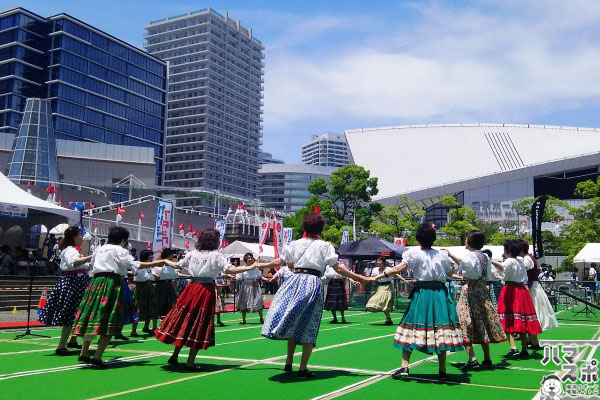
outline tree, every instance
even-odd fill
[[[454,238],[460,243],[453,243],[458,245],[463,244],[469,231],[477,230],[476,222],[477,220],[475,213],[471,208],[464,206],[459,207],[457,200],[452,195],[448,195],[439,200],[439,205],[450,208],[449,209],[448,213],[450,220],[445,226],[441,228],[441,231]]]
[[[414,235],[421,219],[425,212],[417,206],[415,202],[411,201],[405,196],[401,196],[396,199],[396,204],[384,206],[381,210],[373,216],[373,220],[370,225],[370,231],[378,231],[378,236],[386,240],[391,241],[396,237],[402,237],[407,236],[407,244],[416,244],[416,240],[414,239]]]
[[[544,211],[542,222],[552,222],[560,220],[563,218],[559,211],[560,209],[569,210],[570,206],[566,202],[551,196],[547,196],[547,199]],[[526,198],[514,202],[514,206],[513,206],[518,215],[530,217],[531,215],[531,209],[534,202],[537,198]]]

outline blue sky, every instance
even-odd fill
[[[600,2],[577,0],[567,1],[543,0],[423,1],[221,1],[213,4],[194,1],[121,0],[79,1],[4,0],[2,8],[21,6],[44,16],[66,12],[134,45],[142,47],[144,27],[149,21],[211,6],[218,12],[228,11],[230,16],[250,28],[266,47],[264,130],[264,150],[288,162],[300,162],[300,146],[314,134],[366,127],[431,123],[460,123],[495,122],[600,127]]]

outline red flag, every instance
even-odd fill
[[[52,185],[50,184],[49,184],[46,190],[46,193],[50,195],[51,194],[53,193]]]
[[[318,205],[315,205],[314,208],[314,213],[316,214],[320,214],[320,211]]]
[[[57,184],[55,183],[54,182],[53,193],[56,194],[58,193]]]
[[[93,228],[94,227],[97,227],[98,225],[98,218],[95,218],[92,223]]]
[[[143,219],[145,217],[142,211],[139,211],[138,215],[139,219]]]
[[[90,209],[94,209],[95,207],[95,203],[92,201],[90,201],[89,206]]]
[[[178,227],[179,230],[184,230],[185,228],[185,227],[184,223],[181,223]]]
[[[190,224],[187,230],[187,232],[192,233],[193,233],[193,228],[191,224]]]
[[[151,241],[148,241],[147,244],[147,248],[150,249],[151,249]]]
[[[303,232],[302,238],[306,238],[307,236],[306,232]]]
[[[116,213],[118,215],[125,213],[126,213],[126,212],[125,208],[123,208],[119,206],[117,206]]]
[[[31,187],[31,182],[32,181],[28,180],[28,185],[27,187],[30,191]]]
[[[193,236],[198,237],[199,235],[199,234],[198,230],[194,229],[193,232]]]
[[[188,249],[190,248],[190,245],[189,240],[186,240],[185,244],[185,248]]]
[[[62,206],[62,197],[63,196],[59,197],[59,203],[58,201],[59,206]]]

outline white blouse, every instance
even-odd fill
[[[323,276],[324,279],[342,279],[345,278],[331,267],[331,266],[327,266]]]
[[[447,253],[432,249],[433,250],[423,250],[419,248],[413,248],[406,251],[402,254],[402,261],[406,263],[413,273],[413,279],[420,281],[437,281],[446,282],[447,278],[448,278],[447,273],[451,271],[451,264]]]
[[[466,279],[470,279],[475,280],[481,278],[488,269],[491,263],[487,255],[483,253],[479,250],[473,250],[475,251],[470,251],[462,258],[461,263],[458,267],[458,272],[463,274],[461,275]],[[487,261],[485,268],[485,272],[480,257]],[[486,275],[487,278],[487,272]]]
[[[217,251],[205,251],[193,250],[185,255],[185,256],[179,263],[180,266],[187,269],[189,273],[192,277],[200,277],[216,279],[219,275],[223,274],[230,265],[227,259],[222,254]]]
[[[157,276],[161,280],[172,280],[178,278],[179,276],[178,272],[172,267],[167,265],[165,265],[161,267],[156,267],[152,268],[152,271],[153,275]]]
[[[134,272],[137,268],[137,264],[127,249],[117,245],[110,244],[106,244],[98,248],[95,252],[92,257],[93,273],[115,273],[123,276],[127,276],[127,270],[130,269]]]
[[[392,267],[385,267],[382,273],[379,268],[380,267],[375,267],[373,268],[372,268],[369,276],[374,277],[378,276],[379,275],[384,272],[387,274],[391,272]],[[394,278],[389,276],[379,279],[378,282],[391,282]]]
[[[283,248],[280,258],[285,261],[293,263],[295,268],[306,269],[313,269],[323,273],[327,266],[332,266],[338,263],[338,257],[333,246],[329,243],[321,240],[316,240],[303,238],[292,242],[289,246]]]
[[[526,267],[522,260],[513,258],[507,258],[502,264],[504,268],[504,280],[508,282],[508,281],[522,283],[527,282],[527,278]]]
[[[74,266],[74,262],[78,259],[83,257],[79,252],[74,246],[67,246],[60,254],[60,270],[65,271],[86,270],[89,268],[89,264],[83,264],[78,266]]]
[[[257,280],[261,279],[262,275],[262,271],[258,269],[255,269],[247,271],[237,274],[239,280]]]
[[[274,279],[280,279],[284,281],[288,278],[294,274],[290,269],[288,266],[282,266],[273,276]]]
[[[134,282],[141,282],[152,281],[154,280],[153,275],[153,269],[149,268],[139,269],[139,262],[136,262],[136,273],[133,279]]]

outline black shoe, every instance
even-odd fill
[[[120,340],[121,340],[125,341],[130,340],[122,334],[117,334],[119,335],[114,335],[114,338]]]
[[[516,349],[512,349],[504,356],[507,358],[512,358],[518,355],[519,353],[520,352]]]
[[[336,319],[334,319],[329,322],[332,324],[338,324],[338,320]]]
[[[342,319],[342,324],[347,324],[348,322],[344,319]]]
[[[520,358],[529,358],[530,355],[527,350],[524,350],[520,352],[519,355]]]
[[[397,380],[407,378],[409,374],[409,369],[408,367],[404,367],[402,368],[401,368],[392,374],[392,378]]]
[[[55,355],[61,356],[65,356],[69,355],[69,352],[67,348],[60,348],[55,350]]]
[[[306,369],[302,371],[300,369],[298,372],[298,378],[304,379],[313,378],[317,375],[307,369]]]
[[[142,330],[142,332],[150,334],[153,333],[153,330],[148,329],[150,328],[144,327]]]
[[[84,364],[90,364],[91,362],[91,358],[89,357],[83,356],[79,356],[78,358],[78,362]]]
[[[394,324],[392,320],[390,319],[391,320],[386,320],[384,324],[384,325],[389,326],[393,325]]]
[[[260,324],[264,324],[264,319],[260,319],[259,323],[260,321]]]
[[[290,372],[294,371],[292,369],[292,365],[290,364],[286,364],[284,367],[284,371],[286,372]]]
[[[79,344],[76,342],[72,342],[74,343],[69,342],[66,346],[67,348],[76,349],[81,349],[82,347],[83,346]]]
[[[439,371],[438,378],[439,381],[445,381],[449,378],[448,377],[447,373],[443,371]]]
[[[542,351],[544,348],[542,346],[536,345],[532,345],[528,348],[534,351]]]
[[[482,367],[489,368],[493,367],[493,364],[491,360],[485,360],[485,358],[481,364]]]
[[[171,356],[168,360],[168,364],[174,366],[175,366],[179,365],[177,357]]]
[[[218,321],[217,324],[218,326],[222,327],[226,326],[222,321]]]
[[[134,332],[130,334],[130,337],[140,337],[143,335],[141,335],[136,332]]]
[[[478,361],[476,359],[465,364],[461,367],[459,369],[464,372],[480,368],[480,365]]]
[[[95,359],[96,358],[91,358],[89,362],[90,365],[92,365],[98,369],[105,369],[109,367],[101,360]]]
[[[242,321],[238,324],[245,325],[246,323],[246,321]]]
[[[195,364],[192,366],[184,365],[183,370],[189,372],[201,372],[204,370],[201,365]]]

